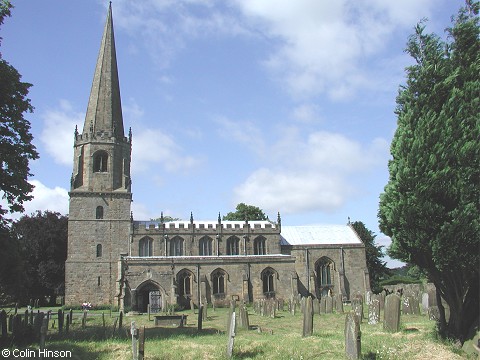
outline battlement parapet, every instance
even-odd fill
[[[248,222],[240,221],[224,221],[220,222],[214,221],[194,221],[193,223],[189,221],[173,221],[164,223],[155,221],[134,221],[134,229],[140,232],[157,232],[180,233],[185,232],[186,230],[209,233],[213,231],[213,230],[218,231],[237,232],[242,233],[246,230],[251,231],[259,230],[277,232],[278,230],[277,224],[267,221],[252,221]]]

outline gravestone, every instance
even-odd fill
[[[190,308],[192,312],[192,314],[195,314],[195,306],[193,300],[190,300]]]
[[[130,332],[132,340],[132,359],[134,360],[138,360],[138,347],[137,349],[138,341],[138,330],[134,321],[131,322]]]
[[[145,352],[145,326],[142,326],[142,327],[138,329],[138,360],[144,360]]]
[[[335,309],[337,313],[342,313],[344,312],[343,305],[342,295],[341,294],[337,294],[335,297]]]
[[[428,314],[429,320],[439,321],[440,315],[439,311],[438,306],[430,306],[428,309]]]
[[[333,313],[333,299],[329,294],[325,299],[326,307],[325,305],[326,309],[325,311],[328,315],[329,314]]]
[[[46,318],[42,318],[42,323],[40,329],[40,343],[39,347],[42,352],[45,348],[45,341],[48,329],[48,317]]]
[[[69,312],[70,316],[69,318],[70,324],[71,325],[73,321],[73,311],[71,308]]]
[[[202,305],[203,315],[202,313],[202,318],[205,320],[207,320],[208,312],[207,314],[208,305],[206,304],[204,305]]]
[[[429,294],[425,292],[425,293],[422,294],[422,311],[425,315],[428,311],[429,305]]]
[[[411,305],[411,296],[404,296],[402,299],[402,314],[406,315],[407,314],[412,314]]]
[[[385,300],[385,296],[386,296],[384,292],[382,292],[379,294],[380,310],[382,311],[384,310]]]
[[[401,300],[399,296],[395,294],[391,294],[386,297],[385,301],[384,320],[384,330],[390,332],[398,332],[400,328],[400,306]]]
[[[68,335],[69,330],[70,322],[71,324],[70,319],[70,314],[67,314],[66,319],[65,327],[65,331]]]
[[[249,328],[249,322],[248,311],[245,305],[239,307],[239,326],[244,329],[248,330]]]
[[[410,308],[411,314],[416,315],[420,315],[420,306],[419,301],[417,296],[412,296],[410,299]]]
[[[320,314],[320,302],[318,298],[314,298],[316,299],[313,299],[313,304],[314,314]]]
[[[373,295],[371,291],[367,291],[365,294],[365,303],[368,307],[370,304],[372,299],[372,295]]]
[[[361,298],[357,297],[352,300],[352,308],[353,312],[357,315],[359,321],[362,322],[363,318],[363,302]]]
[[[434,306],[438,306],[437,301],[436,294],[436,290],[432,289],[429,289],[428,292],[428,301],[429,307]]]
[[[233,354],[234,341],[235,335],[235,325],[236,321],[235,312],[234,310],[229,317],[229,324],[227,342],[227,348],[226,352],[227,358],[231,358]]]
[[[303,297],[302,296],[300,304],[301,308],[301,312],[304,313],[305,307],[305,302],[306,300],[305,299],[307,298]]]
[[[322,297],[320,300],[320,312],[321,314],[325,314],[326,312],[326,301],[325,297]]]
[[[344,336],[345,334],[345,354],[348,359],[359,359],[361,354],[361,340],[360,323],[358,318],[356,314],[352,312],[346,314]]]
[[[305,337],[314,335],[313,334],[313,319],[314,315],[313,308],[313,302],[311,297],[307,297],[305,301],[305,307],[303,321],[303,332],[302,336]]]
[[[198,331],[202,330],[203,312],[203,306],[201,303],[199,306],[198,312],[198,316],[197,329]]]
[[[376,324],[379,322],[380,318],[380,309],[379,300],[377,299],[372,299],[368,308],[368,324]]]
[[[60,308],[58,311],[58,330],[60,334],[63,330],[64,320],[64,314],[62,310]]]

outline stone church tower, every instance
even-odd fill
[[[108,304],[117,305],[115,299],[119,292],[118,262],[120,255],[129,253],[129,238],[131,223],[131,203],[132,199],[130,174],[131,154],[131,130],[128,138],[125,137],[122,114],[111,5],[110,5],[97,62],[82,134],[75,129],[73,171],[71,181],[68,232],[68,253],[65,273],[65,300],[67,304],[78,304],[80,299],[98,304]]]

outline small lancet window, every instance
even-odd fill
[[[104,210],[103,206],[97,206],[96,211],[96,219],[103,219],[104,215]]]
[[[96,249],[96,257],[102,257],[102,250],[103,252],[102,246],[101,244],[97,244]]]
[[[93,161],[94,169],[93,167],[94,172],[107,172],[108,154],[104,151],[98,151],[94,156]]]

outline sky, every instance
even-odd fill
[[[260,207],[274,221],[280,211],[283,225],[345,224],[349,221],[361,221],[374,233],[378,244],[388,246],[391,240],[379,230],[377,217],[379,197],[388,180],[389,147],[396,128],[395,99],[400,85],[405,83],[405,67],[413,63],[404,51],[408,37],[421,19],[428,18],[427,30],[444,37],[444,29],[451,25],[450,17],[464,4],[464,0],[410,0],[396,1],[374,0],[234,0],[230,1],[200,0],[114,0],[112,4],[124,123],[133,132],[132,169],[133,215],[136,220],[148,220],[164,214],[183,219],[212,220],[231,211],[241,202]],[[82,130],[96,62],[107,13],[108,1],[14,0],[12,14],[0,29],[2,56],[22,74],[22,80],[33,84],[29,96],[35,111],[27,116],[40,158],[31,163],[34,200],[25,204],[25,215],[44,209],[68,214],[68,194],[73,164],[73,138],[75,126]],[[389,267],[399,266],[400,262],[385,257]]]

